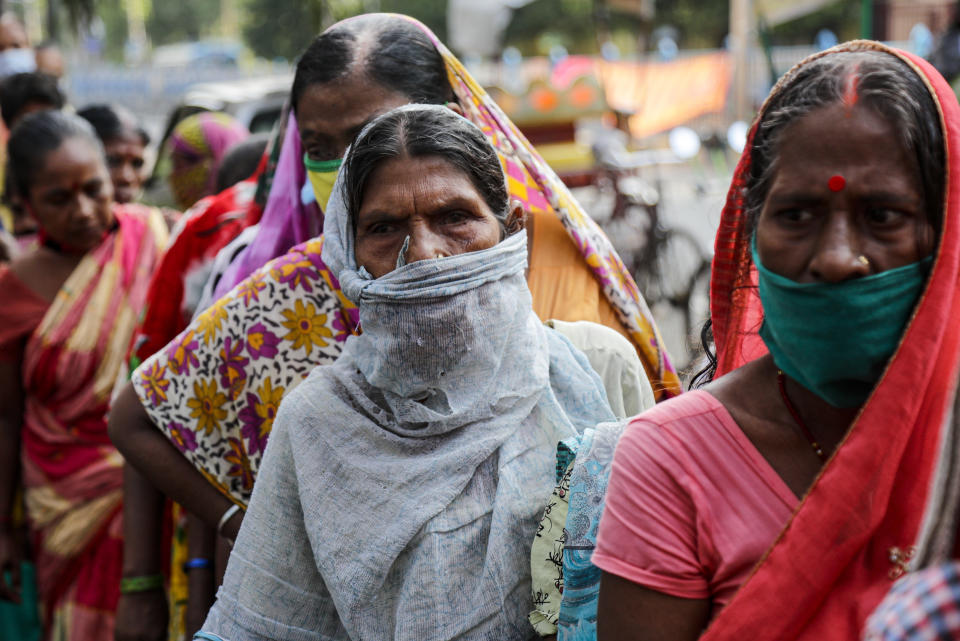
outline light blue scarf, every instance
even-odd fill
[[[374,280],[355,264],[352,227],[342,198],[346,169],[338,177],[326,216],[323,260],[338,276],[343,293],[358,304],[363,334],[349,338],[338,361],[320,368],[285,398],[270,443],[289,443],[290,458],[281,464],[296,471],[299,502],[316,566],[303,568],[306,578],[293,584],[309,583],[318,572],[331,597],[345,638],[438,641],[457,639],[527,640],[536,636],[526,617],[531,607],[529,550],[543,505],[552,488],[555,444],[613,417],[601,380],[567,339],[543,326],[532,311],[531,296],[525,280],[526,233],[516,233],[492,248],[477,252],[416,262]],[[273,621],[297,621],[311,631],[334,615],[307,609],[309,601],[272,576],[247,569],[234,580],[229,570],[217,607],[239,620],[248,607],[271,608]],[[233,556],[255,559],[268,536],[284,537],[284,528],[258,520],[257,497],[272,497],[271,474],[263,468]],[[270,593],[270,606],[250,605],[266,592]],[[270,546],[295,546],[293,542],[275,539]],[[211,620],[223,620],[216,609]]]

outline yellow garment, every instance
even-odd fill
[[[5,205],[0,205],[0,225],[2,225],[3,229],[13,235],[15,222],[13,214],[9,207]],[[0,190],[0,196],[2,196],[2,190]],[[1,176],[0,180],[2,180]]]
[[[317,204],[322,211],[326,210],[343,159],[337,159],[325,161],[314,161],[305,152],[304,157],[304,164]]]
[[[168,603],[170,615],[169,619],[168,636],[169,641],[184,641],[186,633],[186,608],[188,600],[188,582],[186,574],[183,569],[183,564],[188,560],[189,554],[186,531],[186,512],[175,502],[172,506],[171,515],[173,526],[173,534],[171,542],[171,557],[169,583]]]
[[[15,220],[11,210],[6,204],[0,204],[0,224],[2,224],[3,229],[12,234],[14,233]],[[0,157],[0,198],[4,197],[6,184],[5,180],[6,176],[6,148],[4,144]]]
[[[551,212],[535,211],[530,214],[532,230],[528,284],[532,293],[534,310],[541,320],[556,319],[570,322],[584,320],[601,324],[614,329],[629,340],[630,336],[603,292],[599,283],[557,216]]]

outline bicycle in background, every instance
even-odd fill
[[[682,161],[672,150],[645,150],[633,152],[627,150],[622,132],[609,129],[609,135],[599,136],[593,145],[596,168],[594,186],[597,193],[596,211],[591,212],[608,234],[655,316],[669,350],[681,372],[688,369],[698,355],[700,330],[709,315],[710,255],[693,233],[681,227],[664,225],[661,218],[662,191],[661,168],[670,165],[679,165]],[[702,187],[698,178],[691,187],[700,191]]]

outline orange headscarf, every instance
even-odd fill
[[[917,561],[916,545],[924,538],[941,505],[944,469],[950,465],[940,457],[956,448],[953,438],[953,407],[957,397],[957,377],[960,358],[960,292],[957,285],[960,272],[960,177],[953,161],[960,156],[960,107],[950,87],[928,62],[873,42],[857,41],[823,52],[818,57],[841,51],[878,50],[900,58],[922,78],[939,110],[946,149],[947,188],[941,239],[927,287],[888,367],[845,438],[795,512],[792,519],[753,574],[704,635],[704,641],[756,639],[859,639],[864,622],[897,578]],[[747,217],[744,211],[744,189],[750,164],[749,150],[738,165],[718,232],[711,287],[711,309],[719,361],[718,374],[725,373],[767,352],[757,334],[763,314],[755,287],[757,274],[751,263]],[[815,58],[809,58],[785,76],[772,95],[801,67]],[[762,121],[766,105],[756,120]]]

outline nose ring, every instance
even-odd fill
[[[869,260],[866,256],[862,255],[859,255],[857,259],[860,263],[866,266],[870,266],[870,262]]]

